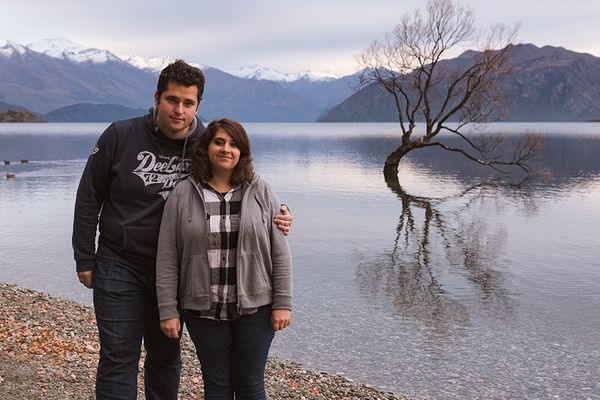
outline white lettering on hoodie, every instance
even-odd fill
[[[168,157],[155,154],[149,151],[141,151],[137,156],[137,160],[141,162],[132,172],[140,178],[141,178],[145,186],[152,185],[162,185],[161,190],[159,193],[165,200],[170,192],[180,179],[184,179],[191,174],[191,163],[189,159],[181,160],[179,156]]]

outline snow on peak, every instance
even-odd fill
[[[326,71],[304,71],[293,74],[287,73],[282,73],[278,71],[256,65],[251,65],[249,66],[245,66],[236,70],[229,71],[230,74],[243,78],[249,79],[262,80],[260,79],[283,82],[290,82],[300,80],[302,79],[312,81],[326,81],[340,78],[333,73]]]
[[[0,39],[0,55],[2,56],[9,57],[16,53],[23,55],[28,50],[24,46],[9,40]]]
[[[302,71],[296,74],[296,80],[305,79],[311,81],[328,81],[338,79],[341,77],[329,71],[312,71],[306,70],[308,71]]]
[[[45,54],[51,57],[68,60],[77,63],[82,63],[89,62],[101,64],[110,61],[122,61],[116,56],[107,50],[91,48],[75,43],[65,38],[55,38],[51,39],[46,39],[36,42],[28,44],[27,47],[36,52]]]
[[[278,71],[256,65],[252,65],[248,66],[244,66],[238,69],[230,71],[228,72],[231,74],[238,77],[249,79],[261,80],[262,79],[274,81],[288,81],[293,80],[289,76]]]
[[[128,56],[122,56],[122,60],[137,68],[150,72],[158,74],[165,67],[169,64],[175,61],[175,58],[168,56],[163,55],[163,56],[147,58],[135,55]],[[199,64],[190,62],[189,64],[198,68],[204,69],[204,66]]]
[[[162,56],[150,58],[145,58],[140,56],[134,55],[129,56],[122,56],[122,60],[139,69],[140,69],[155,73],[159,73],[164,67],[175,60],[173,57],[167,56]]]

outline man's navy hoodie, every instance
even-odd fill
[[[169,139],[159,131],[155,123],[153,109],[146,116],[114,122],[104,131],[91,152],[78,187],[75,208],[72,243],[78,272],[94,270],[96,258],[106,260],[114,260],[129,268],[150,272],[155,271],[156,247],[164,203],[168,195],[175,185],[191,173],[191,145],[203,132],[204,126],[195,119],[186,139]],[[96,231],[98,226],[100,233],[96,250]]]

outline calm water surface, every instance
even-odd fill
[[[278,335],[272,353],[317,369],[344,374],[354,380],[415,398],[450,399],[477,398],[579,399],[600,398],[600,257],[598,228],[600,221],[600,124],[492,124],[486,129],[519,134],[529,130],[542,133],[545,138],[544,160],[538,166],[551,172],[550,177],[521,183],[518,174],[501,183],[488,172],[452,155],[430,150],[414,153],[400,164],[400,189],[388,189],[381,172],[383,160],[397,142],[394,124],[246,124],[252,139],[256,170],[271,183],[283,201],[289,204],[296,220],[290,241],[295,263],[295,303],[293,327]],[[91,304],[91,294],[76,281],[70,243],[74,194],[88,153],[106,124],[4,124],[0,126],[0,160],[12,160],[11,166],[0,166],[0,281],[9,282]],[[16,173],[16,180],[5,180],[5,172]],[[31,161],[20,165],[21,158]]]

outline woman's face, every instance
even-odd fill
[[[215,134],[208,147],[208,157],[214,174],[215,173],[232,172],[239,161],[241,152],[240,151],[231,135],[221,128]]]

